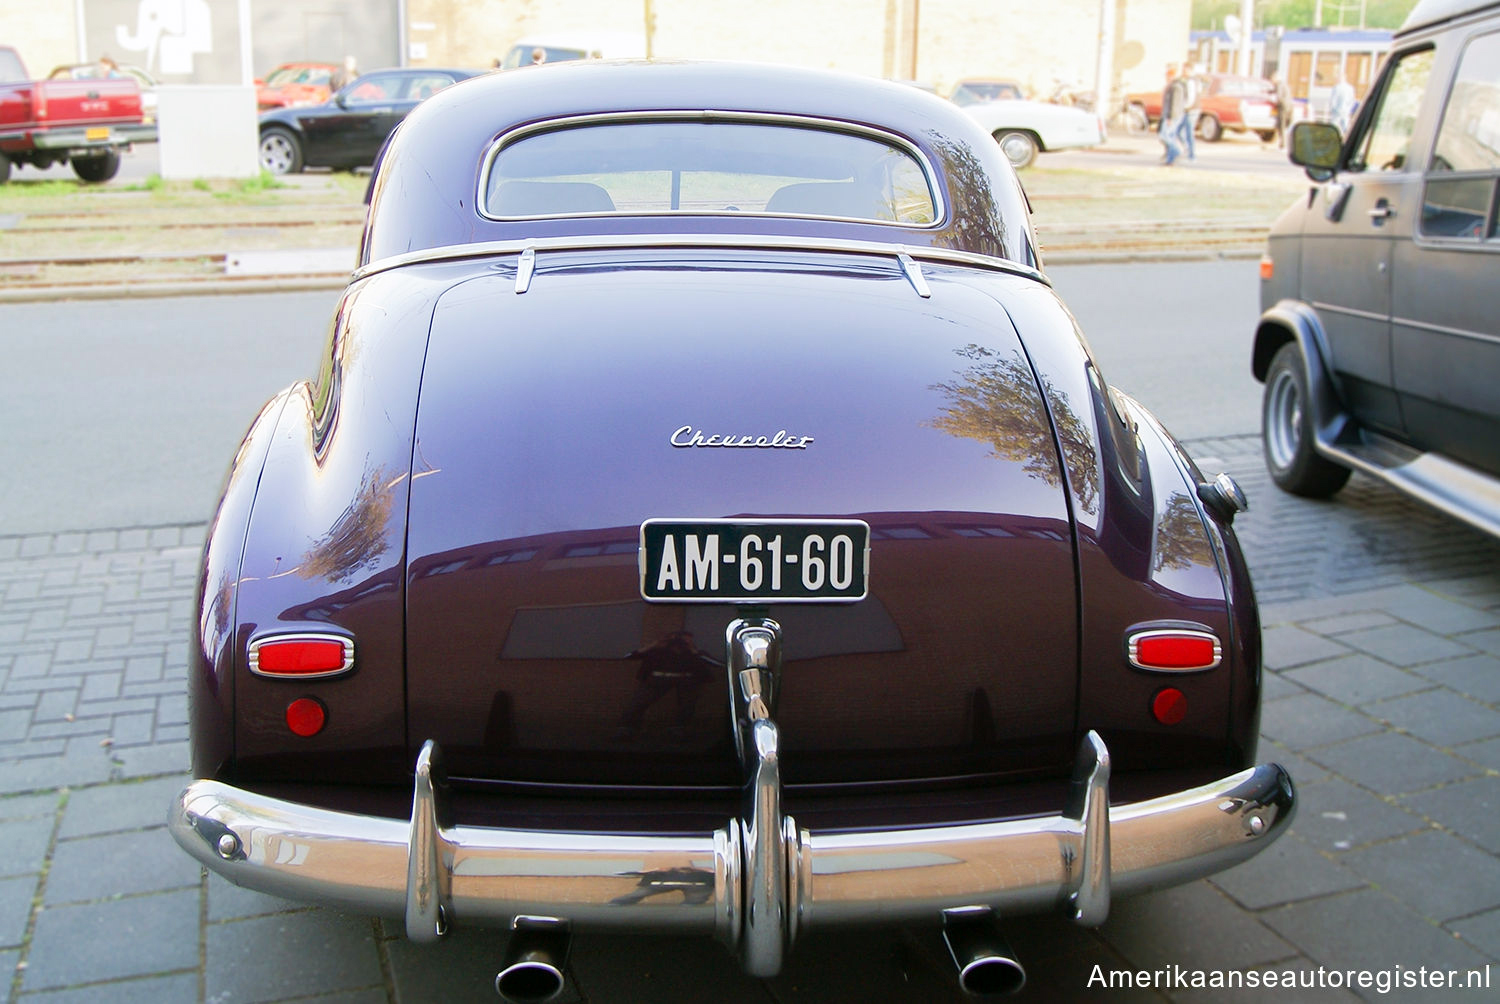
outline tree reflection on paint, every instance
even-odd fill
[[[1167,499],[1156,530],[1155,553],[1153,557],[1153,572],[1187,569],[1195,565],[1212,565],[1215,560],[1194,499],[1181,492],[1174,492]]]
[[[994,457],[1022,464],[1025,472],[1056,488],[1063,485],[1053,430],[1039,406],[1035,377],[1027,361],[1016,352],[1003,357],[992,350],[971,343],[955,352],[972,363],[955,380],[932,385],[948,399],[948,406],[928,424],[952,435],[989,443]],[[1091,429],[1068,404],[1067,398],[1044,379],[1042,389],[1051,404],[1057,435],[1076,481],[1073,486],[1079,506],[1090,512],[1095,511],[1099,492],[1099,480]]]
[[[1011,257],[1006,252],[1007,224],[994,197],[992,178],[969,145],[929,133],[933,148],[941,162],[942,173],[946,176],[948,193],[952,203],[948,228],[951,239],[943,242],[956,249],[1001,257]]]
[[[340,514],[328,531],[311,546],[304,556],[297,571],[304,578],[320,577],[332,582],[348,579],[357,572],[376,563],[391,546],[386,533],[392,507],[395,487],[405,480],[405,474],[392,476],[386,467],[371,470],[367,468],[352,501]]]

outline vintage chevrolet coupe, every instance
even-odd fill
[[[826,73],[734,64],[579,62],[496,73],[455,85],[420,106],[395,134],[376,172],[358,268],[333,317],[319,373],[268,402],[240,446],[207,540],[190,657],[194,780],[171,806],[173,836],[205,866],[250,889],[403,919],[410,939],[433,942],[462,924],[510,928],[501,995],[541,1001],[564,986],[569,932],[583,928],[716,932],[752,975],[775,975],[801,931],[856,922],[943,925],[965,990],[1014,990],[1024,978],[995,921],[1052,909],[1097,926],[1114,896],[1186,881],[1246,860],[1287,828],[1295,795],[1283,768],[1255,763],[1261,659],[1257,605],[1230,521],[1245,502],[1230,478],[1206,479],[1147,411],[1109,386],[1044,272],[1023,192],[996,141],[956,106],[910,87]]]

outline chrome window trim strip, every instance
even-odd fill
[[[1391,320],[1393,326],[1401,326],[1448,336],[1492,343],[1500,342],[1500,335],[1465,329],[1459,329],[1408,318],[1393,316]]]
[[[1374,321],[1385,322],[1389,320],[1386,314],[1362,310],[1355,308],[1330,304],[1319,301],[1313,301],[1312,304],[1316,309]]]
[[[252,639],[247,648],[247,667],[252,674],[270,679],[283,680],[303,680],[328,678],[349,672],[354,666],[354,640],[340,634],[311,632],[289,632],[263,635]],[[343,653],[343,664],[337,669],[312,673],[274,673],[261,670],[259,664],[260,648],[266,644],[291,641],[309,641],[336,642],[342,645]]]
[[[632,216],[716,216],[848,220],[913,230],[937,230],[947,223],[947,202],[932,163],[919,147],[900,135],[866,125],[815,116],[687,108],[590,114],[551,119],[517,127],[499,135],[491,143],[481,163],[473,206],[482,218],[496,222],[557,219],[612,218]],[[488,184],[495,159],[505,147],[535,134],[571,128],[635,121],[719,122],[775,125],[845,133],[884,142],[900,149],[915,159],[923,172],[932,201],[934,216],[932,223],[914,224],[852,217],[758,212],[686,212],[679,211],[630,213],[622,212],[499,216],[490,214],[486,209]]]
[[[522,254],[528,247],[538,254],[544,251],[695,250],[797,251],[864,254],[898,259],[903,252],[915,259],[975,267],[1018,275],[1051,285],[1050,279],[1038,269],[1010,259],[954,249],[897,244],[881,241],[783,235],[632,234],[531,237],[435,247],[390,256],[365,264],[352,273],[351,283],[403,266]]]

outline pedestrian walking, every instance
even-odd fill
[[[1169,66],[1168,71],[1168,82],[1163,92],[1161,112],[1159,123],[1159,136],[1164,146],[1163,164],[1172,166],[1183,152],[1181,129],[1187,114],[1187,102],[1188,96],[1183,78],[1178,74],[1175,66]]]
[[[1340,72],[1330,95],[1329,106],[1329,117],[1331,122],[1336,125],[1341,134],[1347,134],[1356,105],[1356,98],[1353,87],[1348,81],[1344,72]]]
[[[1291,123],[1292,115],[1292,103],[1289,91],[1285,81],[1277,78],[1274,82],[1275,89],[1276,141],[1278,148],[1284,148],[1286,133]]]
[[[1178,135],[1179,145],[1185,152],[1190,161],[1196,159],[1195,136],[1201,103],[1201,98],[1204,88],[1199,69],[1196,64],[1190,64],[1178,80],[1181,90],[1181,99],[1184,109],[1178,125]]]
[[[329,83],[331,91],[336,92],[353,82],[359,75],[356,57],[348,54],[344,59],[342,65],[331,74]]]

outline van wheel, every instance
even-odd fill
[[[0,152],[0,184],[5,184],[9,179],[11,172],[11,162],[9,158]]]
[[[1204,115],[1199,119],[1197,130],[1199,137],[1208,142],[1217,142],[1222,138],[1223,128],[1219,120],[1214,115]]]
[[[111,149],[98,154],[80,158],[76,157],[72,159],[71,164],[76,175],[85,182],[98,183],[110,180],[117,174],[120,164],[120,155],[117,150]]]
[[[1322,457],[1315,450],[1304,359],[1296,342],[1290,342],[1277,350],[1266,376],[1262,415],[1263,452],[1268,470],[1276,484],[1284,490],[1303,497],[1326,498],[1337,492],[1348,480],[1351,471]]]

